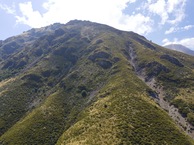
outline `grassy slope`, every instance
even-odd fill
[[[163,86],[166,93],[166,98],[167,100],[178,108],[179,108],[179,112],[185,117],[187,117],[188,121],[192,124],[194,125],[194,107],[193,109],[194,103],[194,90],[194,80],[194,74],[193,72],[194,68],[193,61],[194,63],[194,58],[191,56],[178,52],[169,50],[156,45],[153,45],[156,47],[156,51],[151,50],[147,48],[148,49],[141,49],[142,45],[138,44],[136,44],[136,48],[138,63],[140,65],[146,66],[146,64],[147,64],[154,61],[158,62],[163,65],[171,71],[167,73],[161,72],[155,76],[159,84]],[[180,67],[173,64],[166,60],[161,59],[160,57],[165,54],[167,54],[176,58],[184,65],[184,67]],[[153,67],[148,69],[147,70],[147,74],[154,71]],[[148,57],[151,56],[153,57]]]
[[[118,74],[109,80],[106,86],[102,89],[98,95],[98,100],[90,106],[83,111],[80,115],[77,123],[64,132],[57,144],[100,144],[165,144],[192,144],[193,142],[186,137],[176,126],[166,113],[159,108],[147,95],[145,91],[146,87],[142,82],[138,80],[132,71],[128,69],[128,66],[122,64],[122,73]]]
[[[79,59],[66,75],[64,71],[60,71],[61,76],[57,70],[61,70],[65,66],[69,67],[69,63],[66,64],[67,60],[63,60],[60,56],[49,55],[42,61],[30,70],[28,73],[39,75],[45,83],[56,82],[50,86],[44,85],[40,87],[42,91],[52,88],[59,91],[47,96],[47,100],[43,95],[43,100],[33,111],[21,113],[20,120],[1,136],[0,140],[12,145],[31,144],[58,144],[79,144],[122,144],[149,144],[193,144],[193,142],[179,130],[166,113],[159,108],[148,96],[146,92],[148,88],[137,78],[128,61],[121,51],[126,48],[126,43],[129,39],[128,34],[121,38],[121,33],[112,33],[112,28],[110,32],[102,33],[94,38],[89,44],[76,52],[72,54],[79,55]],[[75,39],[70,39],[67,43],[56,46],[57,51],[60,52],[62,46],[70,45],[72,49],[77,47],[74,42],[80,42]],[[89,57],[99,53],[104,52],[111,55],[106,58],[98,58],[93,61],[89,60]],[[104,69],[99,66],[100,62],[112,62],[112,67],[108,69]],[[45,78],[41,73],[49,70],[53,70],[51,72],[56,75]],[[95,30],[89,27],[82,32],[92,36],[97,34],[89,34]],[[114,58],[119,58],[119,62],[114,62]],[[143,47],[139,46],[140,52]],[[99,43],[99,39],[104,41]],[[86,95],[82,95],[85,90]],[[54,45],[52,49],[55,49]],[[48,69],[51,65],[52,67]]]
[[[193,142],[184,135],[176,126],[166,113],[160,109],[155,104],[147,95],[146,91],[144,91],[148,88],[139,81],[132,71],[130,67],[126,65],[128,63],[122,61],[118,64],[120,72],[116,76],[111,78],[106,86],[102,89],[98,95],[98,100],[90,107],[89,107],[81,113],[77,123],[66,131],[64,133],[59,140],[57,144],[193,144]],[[125,47],[121,44],[117,42],[116,48],[118,44],[119,45]]]
[[[33,109],[40,105],[46,98],[58,88],[54,87],[57,83],[58,84],[61,80],[68,72],[73,66],[72,60],[68,60],[64,58],[63,54],[66,54],[60,52],[64,45],[67,47],[65,48],[72,47],[81,49],[85,45],[83,40],[83,44],[78,44],[76,45],[75,41],[68,40],[73,38],[68,36],[72,33],[67,31],[67,36],[63,36],[67,40],[62,43],[60,43],[56,40],[52,40],[57,42],[50,46],[49,47],[44,45],[47,40],[47,36],[45,39],[41,38],[36,42],[30,44],[19,52],[16,53],[10,56],[11,60],[12,58],[16,64],[22,59],[26,58],[26,65],[24,69],[19,67],[17,68],[11,66],[5,69],[0,70],[1,77],[6,78],[5,74],[9,73],[10,75],[14,71],[20,72],[16,75],[11,75],[13,81],[10,82],[0,86],[0,98],[1,96],[0,105],[1,105],[0,112],[0,136],[4,133],[13,125],[22,118],[26,116]],[[41,48],[43,52],[41,56],[37,56],[35,52]],[[0,66],[2,69],[5,63],[10,60],[6,60],[0,64]],[[59,51],[58,55],[55,55],[53,51]],[[60,36],[55,38],[60,40]],[[63,44],[68,42],[71,44]],[[79,54],[79,50],[75,53]],[[77,32],[74,36],[76,36],[76,34],[80,35]],[[79,38],[75,40],[80,41]],[[3,83],[4,81],[0,82]]]
[[[1,136],[0,140],[5,143],[12,144],[54,144],[62,133],[63,130],[71,125],[75,122],[77,114],[86,106],[92,101],[92,95],[105,82],[106,74],[104,70],[87,59],[88,54],[79,60],[77,67],[72,68],[70,72],[67,76],[65,74],[61,80],[55,85],[54,90],[61,90],[55,94],[48,96],[45,102],[37,106],[40,106],[31,112],[32,113],[27,114],[4,134]],[[52,55],[46,58],[46,62],[41,62],[30,70],[29,73],[39,75],[45,71],[45,65],[46,67],[48,62],[52,67],[61,66],[65,66],[61,63],[60,56],[57,57]],[[59,78],[48,77],[46,82],[50,82],[54,80],[56,82]],[[82,87],[88,94],[86,97],[82,95]],[[21,105],[17,107],[21,110]],[[16,111],[20,116],[26,112],[20,114]],[[23,107],[27,104],[22,104]],[[87,63],[87,68],[85,67]],[[41,78],[44,80],[44,77]],[[90,47],[87,48],[90,49]],[[16,92],[18,91],[14,90]],[[23,98],[20,99],[23,100]]]

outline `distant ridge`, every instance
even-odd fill
[[[184,46],[180,44],[171,44],[169,45],[163,46],[169,49],[174,50],[185,53],[186,54],[188,54],[194,56],[194,51],[191,50],[191,49]]]

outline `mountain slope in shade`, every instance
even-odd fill
[[[180,44],[169,44],[171,45],[167,45],[163,47],[174,50],[185,53],[186,54],[188,54],[194,56],[194,51],[193,51],[190,49]]]
[[[0,68],[0,144],[11,145],[36,144],[42,145],[81,144],[94,145],[99,144],[185,144],[192,145],[194,136],[193,128],[194,122],[194,71],[194,58],[178,52],[168,50],[149,41],[144,37],[132,32],[121,31],[105,25],[84,21],[71,21],[66,24],[55,24],[43,28],[30,30],[22,34],[3,41],[0,47],[1,57]]]

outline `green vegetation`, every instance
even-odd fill
[[[190,140],[185,140],[185,134],[180,134],[180,130],[177,129],[172,121],[165,112],[160,109],[152,100],[148,98],[144,92],[144,88],[147,86],[142,85],[140,81],[138,82],[131,82],[135,74],[128,72],[121,74],[112,78],[111,79],[106,86],[102,89],[98,95],[99,99],[93,104],[87,108],[80,115],[76,124],[71,127],[62,135],[57,144],[111,144],[166,144],[164,143],[173,144],[191,144]],[[121,77],[125,74],[126,77]],[[176,135],[180,136],[177,139]],[[168,136],[165,135],[169,132]]]
[[[30,30],[21,35],[14,38],[10,38],[10,42],[18,43],[17,48],[9,50],[9,56],[3,51],[5,47],[11,46],[12,43],[6,42],[0,49],[3,55],[0,58],[2,61],[0,65],[0,99],[0,144],[16,145],[31,144],[49,145],[60,144],[86,144],[90,145],[95,144],[185,144],[194,144],[193,140],[177,127],[173,121],[149,96],[149,92],[154,92],[143,81],[138,78],[134,68],[130,62],[132,48],[137,66],[137,71],[143,71],[148,80],[154,77],[159,85],[164,86],[166,93],[166,99],[178,108],[181,113],[193,124],[194,118],[193,105],[194,107],[194,98],[193,77],[194,79],[193,64],[194,58],[188,56],[180,53],[168,50],[149,42],[143,37],[132,32],[123,32],[107,26],[85,21],[72,21],[64,25],[60,24],[56,24],[43,28]]]

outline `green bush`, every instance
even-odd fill
[[[82,97],[86,97],[87,95],[86,89],[85,91],[84,89],[81,93]]]

